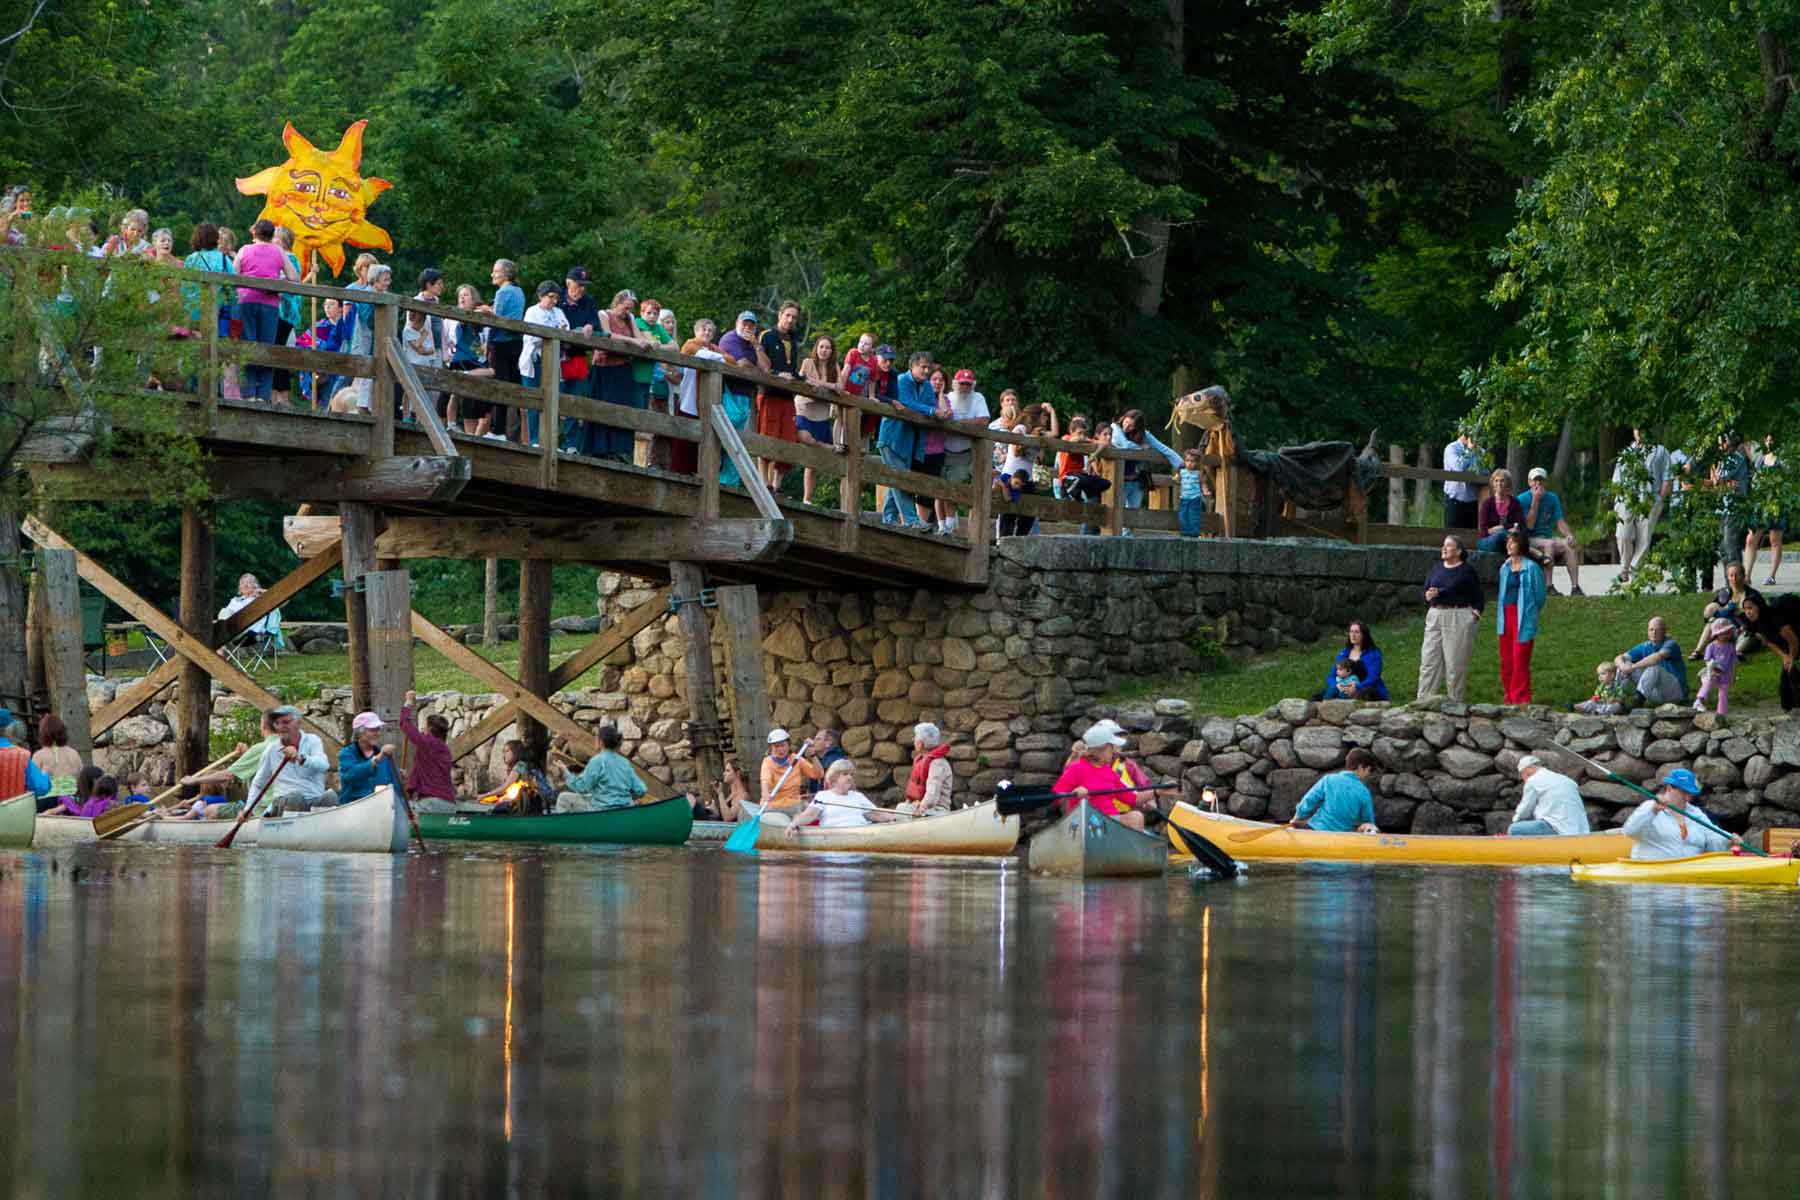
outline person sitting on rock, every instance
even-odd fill
[[[1596,688],[1591,697],[1572,706],[1575,712],[1596,716],[1608,716],[1621,715],[1630,709],[1632,691],[1620,677],[1615,663],[1609,660],[1596,665]]]
[[[1668,773],[1654,798],[1644,800],[1623,823],[1623,832],[1634,842],[1630,858],[1634,860],[1665,860],[1721,851],[1744,844],[1738,836],[1723,836],[1693,819],[1702,788],[1694,774],[1683,767]]]
[[[1290,823],[1293,827],[1340,833],[1377,833],[1370,786],[1379,778],[1380,768],[1370,751],[1355,746],[1346,757],[1346,769],[1320,778],[1303,796]]]
[[[1590,826],[1576,780],[1549,769],[1534,755],[1526,755],[1518,761],[1518,770],[1524,785],[1522,797],[1507,831],[1507,836],[1571,836],[1589,834]]]
[[[1660,616],[1652,616],[1647,624],[1647,640],[1616,656],[1613,661],[1621,678],[1634,684],[1636,692],[1651,704],[1683,704],[1687,702],[1688,685],[1685,662],[1679,644],[1668,635],[1666,621]]]

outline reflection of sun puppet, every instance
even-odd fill
[[[360,172],[365,119],[348,127],[336,151],[323,154],[287,122],[282,137],[290,156],[287,162],[235,181],[240,194],[265,194],[266,203],[258,219],[265,218],[292,231],[303,276],[309,270],[314,252],[338,275],[344,262],[343,244],[392,251],[393,244],[387,231],[364,220],[369,206],[392,184],[381,178],[364,178]]]

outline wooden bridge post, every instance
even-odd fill
[[[700,505],[698,515],[702,520],[716,519],[720,512],[721,445],[711,415],[722,403],[722,375],[714,370],[702,370],[696,382],[696,399],[697,417],[700,424],[700,439],[697,458],[697,468],[701,489]]]
[[[1416,481],[1416,489],[1414,497],[1415,517],[1417,523],[1428,527],[1436,524],[1432,518],[1431,510],[1432,482],[1427,479],[1421,478]],[[1439,465],[1434,460],[1430,445],[1422,443],[1419,447],[1418,456],[1418,467],[1422,470],[1429,470]]]
[[[86,760],[92,757],[91,715],[87,703],[85,665],[83,661],[82,618],[75,556],[71,551],[40,549],[38,555],[43,582],[43,654],[51,707],[67,727],[69,742]]]
[[[560,362],[562,343],[547,333],[543,338],[539,362],[542,409],[539,424],[539,487],[551,492],[557,488],[559,443],[560,439]],[[525,419],[528,427],[528,413]]]
[[[549,629],[552,581],[552,562],[547,559],[527,559],[520,562],[520,587],[518,611],[519,684],[532,695],[545,700],[549,700]],[[522,714],[519,722],[520,736],[526,745],[532,761],[541,764],[545,763],[549,732],[543,723]],[[540,435],[547,436],[540,425]]]
[[[723,757],[720,735],[722,731],[716,691],[716,675],[712,652],[710,623],[699,599],[706,582],[701,566],[686,562],[671,562],[672,599],[678,600],[676,611],[684,642],[683,665],[691,717],[690,743],[697,774],[697,794],[709,799],[712,785],[723,777]]]
[[[359,711],[370,709],[372,702],[369,650],[369,635],[366,576],[375,570],[375,511],[369,504],[345,503],[340,506],[343,590],[353,705]]]
[[[490,557],[485,560],[484,581],[483,632],[482,638],[484,646],[493,647],[499,645],[498,624],[498,558]]]
[[[760,607],[755,586],[741,585],[716,589],[720,619],[724,622],[733,708],[734,742],[752,800],[760,803],[760,765],[772,725],[772,714],[764,666]]]
[[[969,550],[964,572],[964,580],[971,583],[986,582],[989,554],[995,531],[992,505],[994,490],[992,463],[993,442],[984,437],[974,437],[972,446],[971,499],[969,511]]]
[[[413,689],[414,672],[411,609],[410,574],[404,569],[382,569],[366,573],[364,598],[368,623],[367,649],[371,698],[369,707],[388,724],[398,721],[406,692]],[[402,740],[395,743],[403,750],[411,744]]]
[[[10,509],[0,508],[0,707],[11,709],[23,719],[29,715],[25,634],[27,624],[27,603],[23,579],[18,514]]]
[[[21,718],[34,727],[33,717],[48,708],[48,689],[44,655],[45,642],[43,631],[45,606],[42,573],[37,571],[33,576],[28,592],[25,643],[26,661],[26,704],[20,712]]]
[[[215,541],[211,509],[188,504],[182,509],[179,622],[184,632],[210,650],[214,647],[214,587]],[[210,761],[211,676],[200,665],[185,661],[178,690],[178,719],[176,725],[176,771],[178,776],[198,771]]]

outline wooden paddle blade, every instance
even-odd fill
[[[1202,835],[1172,822],[1170,826],[1181,842],[1197,859],[1222,879],[1235,878],[1241,871],[1240,864]]]
[[[133,825],[151,811],[151,806],[145,803],[133,803],[111,808],[93,818],[93,827],[98,839],[107,839],[124,827]]]
[[[1230,834],[1227,840],[1233,843],[1246,843],[1257,840],[1270,834],[1291,828],[1286,824],[1272,826],[1265,828]]]

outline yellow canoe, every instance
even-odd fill
[[[1720,852],[1667,860],[1628,860],[1605,863],[1571,865],[1573,880],[1584,882],[1783,886],[1793,887],[1800,882],[1800,860],[1789,858],[1769,858]]]
[[[1366,834],[1281,829],[1270,823],[1247,820],[1205,810],[1179,801],[1169,815],[1170,826],[1178,825],[1207,838],[1227,854],[1242,860],[1336,861],[1489,866],[1546,865],[1609,862],[1627,857],[1633,844],[1620,832],[1561,837],[1493,837],[1454,835]],[[1231,841],[1233,834],[1262,830],[1280,830],[1249,841]],[[1192,859],[1171,831],[1172,860]]]

